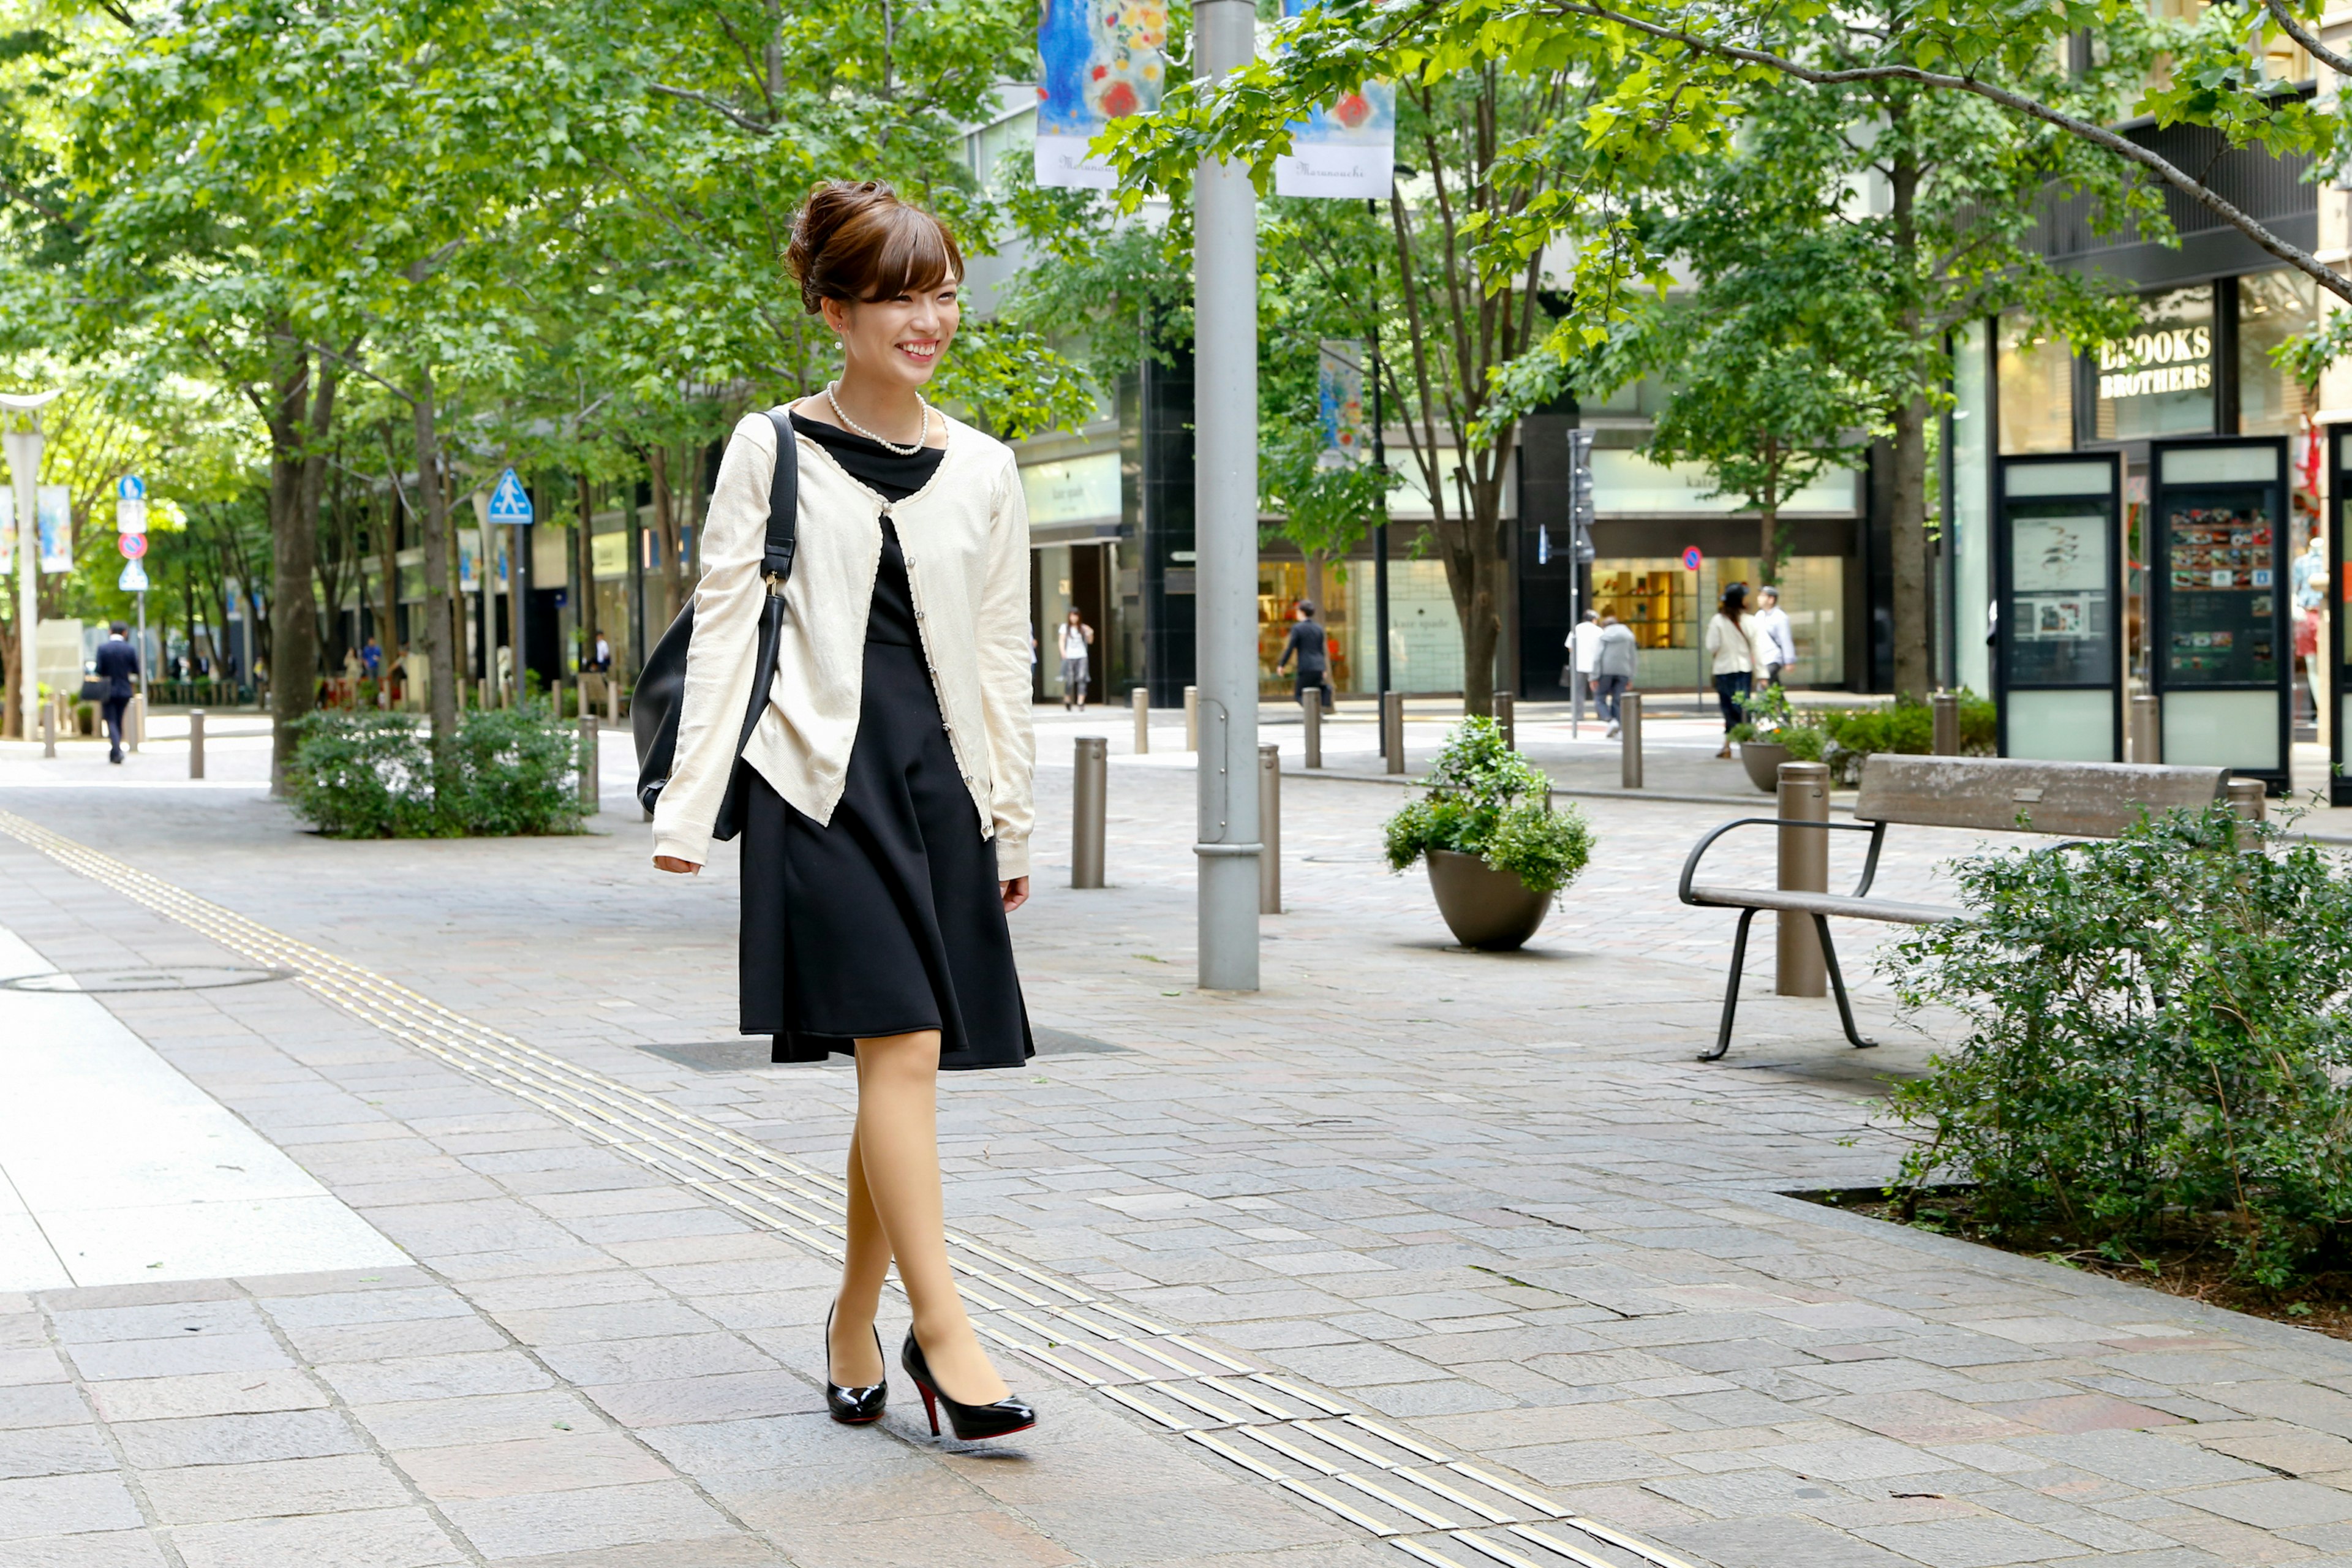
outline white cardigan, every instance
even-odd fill
[[[950,746],[972,799],[981,833],[995,837],[998,872],[1006,880],[1027,875],[1034,808],[1028,523],[1015,460],[1008,447],[950,418],[944,454],[930,481],[905,500],[889,502],[846,474],[819,443],[800,436],[797,551],[771,697],[742,754],[787,804],[827,824],[841,796],[859,722],[865,638],[881,550],[881,517],[893,519],[904,554],[920,639]],[[727,447],[707,513],[675,763],[655,810],[654,853],[704,863],[751,693],[760,611],[767,588],[760,574],[776,447],[773,423],[756,412],[740,421]]]

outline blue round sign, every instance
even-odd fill
[[[1702,552],[1696,545],[1685,547],[1682,553],[1682,563],[1686,570],[1696,572],[1701,569],[1703,559]]]

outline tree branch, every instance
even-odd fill
[[[730,106],[710,95],[698,90],[678,88],[658,83],[648,83],[649,90],[698,105],[708,109],[756,135],[765,136],[772,133],[774,128],[744,115]]]
[[[1968,93],[2063,131],[2143,168],[2210,211],[2264,249],[2347,302],[2352,302],[2352,279],[2322,264],[2310,253],[2292,244],[2158,153],[2106,128],[2007,89],[1977,79],[1900,65],[1879,65],[1832,70],[1813,69],[1780,55],[1727,44],[1580,0],[1551,0],[1556,11],[1613,23],[1657,39],[1731,62],[1760,66],[1811,85],[1827,86],[1902,80],[1946,90]]]
[[[2289,12],[2281,0],[2263,0],[2266,7],[2284,32],[2307,53],[2341,77],[2352,77],[2352,58],[2329,47]]]

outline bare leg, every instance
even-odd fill
[[[968,1320],[952,1278],[944,1240],[943,1199],[937,1145],[936,1083],[940,1041],[937,1030],[857,1041],[856,1062],[859,1089],[856,1144],[866,1190],[909,1299],[914,1331],[942,1392],[965,1404],[987,1404],[1008,1397],[1010,1392],[995,1373]]]
[[[845,1386],[867,1386],[883,1382],[887,1371],[872,1329],[891,1259],[890,1247],[866,1184],[857,1133],[853,1131],[847,1158],[846,1179],[847,1189],[846,1243],[841,1285],[836,1297],[830,1332],[831,1364],[834,1381]]]

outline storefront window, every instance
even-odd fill
[[[2099,439],[2127,440],[2187,434],[2210,434],[2215,428],[2213,330],[2214,289],[2208,284],[2142,297],[2142,327],[2128,337],[2101,344],[2095,355],[2097,375],[2095,429]]]
[[[1759,562],[1756,558],[1706,557],[1697,574],[1686,570],[1677,557],[1648,559],[1603,559],[1592,568],[1594,608],[1615,616],[1633,629],[1642,661],[1635,685],[1655,689],[1705,686],[1698,670],[1699,611],[1711,615],[1724,587],[1734,582],[1748,584],[1750,608],[1756,607]],[[1832,688],[1844,682],[1843,561],[1840,556],[1791,557],[1783,561],[1779,584],[1781,607],[1789,614],[1798,659],[1786,677],[1790,685]]]
[[[2240,433],[2249,435],[2292,435],[2301,433],[2315,390],[2293,378],[2273,361],[2273,353],[2289,341],[2315,330],[2320,322],[2316,282],[2302,273],[2280,269],[2233,279],[2238,294],[2238,348]]]
[[[1276,671],[1299,602],[1313,599],[1305,562],[1261,559],[1258,568],[1258,640],[1262,697],[1289,697],[1294,688],[1291,675]],[[1334,561],[1325,564],[1323,598],[1317,605],[1317,619],[1326,626],[1328,668],[1335,692],[1349,693],[1370,689],[1369,680],[1360,687],[1355,647],[1352,579],[1370,576],[1371,562]]]
[[[2030,328],[2022,317],[2012,314],[2000,321],[1997,370],[2000,452],[2008,454],[2070,451],[2074,447],[2074,355],[2064,338]]]

